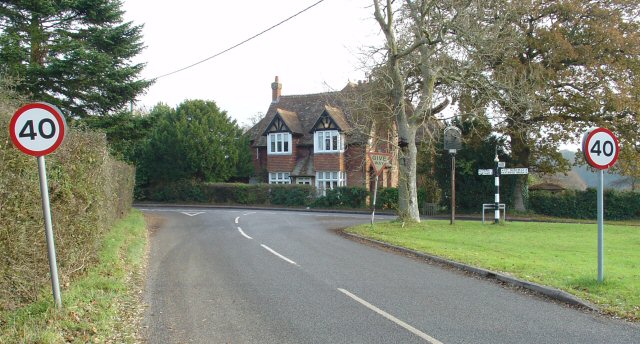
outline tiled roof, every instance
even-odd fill
[[[302,126],[299,119],[297,114],[295,112],[289,111],[280,108],[276,108],[276,113],[279,113],[281,117],[289,129],[295,134],[302,134],[303,132]]]
[[[325,109],[334,120],[339,127],[344,131],[347,131],[351,129],[351,127],[347,121],[346,117],[342,109],[328,105],[325,105]]]
[[[299,131],[302,135],[300,144],[305,145],[313,145],[313,134],[309,133],[312,127],[320,116],[327,111],[338,125],[344,130],[349,130],[348,121],[341,105],[340,96],[340,92],[327,92],[315,94],[280,96],[279,101],[270,105],[264,118],[251,129],[253,135],[254,145],[261,146],[266,146],[266,136],[262,135],[278,111],[289,127],[293,132]],[[296,124],[294,116],[298,118]]]
[[[314,167],[313,160],[309,155],[303,158],[296,161],[296,164],[291,174],[293,176],[315,176],[315,172]]]

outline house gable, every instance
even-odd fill
[[[264,137],[270,133],[277,133],[288,132],[294,134],[302,134],[302,129],[297,114],[293,112],[280,109],[277,109],[275,115],[267,126],[262,134]]]
[[[344,113],[340,109],[325,105],[323,111],[314,124],[309,132],[309,133],[313,133],[317,131],[331,130],[335,130],[343,132],[349,127],[344,117]]]

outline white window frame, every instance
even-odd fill
[[[269,133],[267,139],[267,150],[269,155],[290,155],[292,152],[292,137],[291,133],[283,132],[277,133]]]
[[[343,152],[345,144],[345,139],[344,135],[337,130],[324,130],[322,131],[316,131],[314,134],[314,152],[323,153],[330,153]]]
[[[291,184],[290,173],[291,172],[270,172],[269,175],[269,184]]]
[[[312,179],[311,177],[297,177],[296,180],[296,184],[301,185],[311,185],[313,184]]]
[[[346,172],[340,171],[316,171],[316,186],[319,195],[326,196],[326,189],[333,189],[339,187],[346,186],[347,184]]]

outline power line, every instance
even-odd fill
[[[252,36],[230,47],[215,54],[204,59],[187,66],[165,74],[161,75],[152,79],[155,80],[186,70],[221,55],[238,47],[254,39],[275,28],[292,19],[314,7],[319,4],[325,0],[320,0],[315,3],[302,10],[291,16],[264,30],[259,33]]]

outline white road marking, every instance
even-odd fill
[[[263,244],[261,244],[261,246],[273,254],[291,264],[296,265],[294,266],[299,266],[297,263],[280,254],[269,247]]]
[[[238,224],[239,222],[239,217],[236,217],[235,220],[235,224]]]
[[[386,318],[391,321],[404,328],[410,332],[432,344],[443,344],[443,343],[432,337],[422,332],[408,324],[371,304],[355,295],[344,289],[338,288],[338,290],[363,305]]]
[[[253,239],[253,238],[249,236],[239,227],[237,227],[237,228],[241,235],[242,235],[246,238],[249,239]]]
[[[244,216],[254,214],[257,212],[247,212],[243,214]]]
[[[191,217],[199,215],[204,213],[206,212],[180,212],[183,214],[187,215]]]

